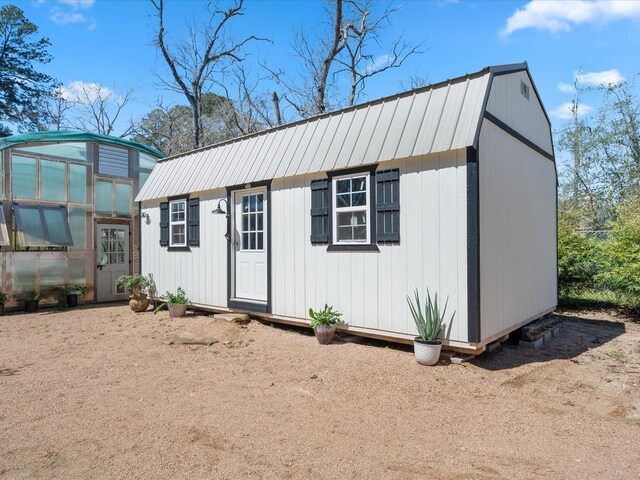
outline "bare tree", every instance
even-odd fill
[[[74,107],[74,102],[70,101],[63,92],[62,88],[58,87],[50,94],[47,101],[44,105],[44,114],[46,118],[46,124],[44,128],[47,130],[54,130],[59,131],[69,127],[68,118],[70,112]]]
[[[209,20],[202,28],[190,27],[188,39],[178,44],[172,49],[167,45],[164,23],[164,0],[150,0],[156,10],[158,18],[158,28],[155,42],[172,74],[172,81],[167,81],[160,77],[161,82],[171,89],[184,94],[192,110],[193,120],[193,144],[195,148],[203,146],[202,123],[202,95],[214,79],[215,74],[225,70],[230,63],[240,62],[245,59],[241,52],[243,46],[253,40],[264,40],[252,35],[239,41],[232,41],[225,37],[224,33],[227,23],[232,19],[243,15],[243,0],[237,0],[231,8],[223,10],[214,4],[210,4],[211,15]]]
[[[66,101],[72,103],[73,113],[68,123],[71,127],[86,131],[109,135],[112,135],[122,114],[133,95],[133,90],[129,89],[124,95],[119,95],[107,88],[97,83],[90,83],[76,82],[73,92],[73,98],[66,97]],[[128,125],[119,136],[124,138],[134,133],[135,129],[134,123],[130,121]]]
[[[348,72],[350,79],[350,85],[348,105],[352,107],[364,89],[366,80],[387,70],[401,67],[405,60],[410,56],[417,53],[421,53],[418,46],[405,43],[401,37],[393,42],[390,52],[377,56],[373,55],[368,49],[370,43],[374,43],[377,47],[382,48],[380,34],[385,24],[389,23],[389,17],[399,9],[388,6],[382,14],[376,19],[371,19],[371,8],[374,4],[373,0],[365,0],[361,2],[353,0],[346,0],[358,14],[358,24],[351,26],[347,32],[348,38],[345,44],[346,60],[337,57],[337,62],[344,67],[344,71]]]
[[[371,0],[332,0],[332,8],[327,10],[330,27],[321,36],[309,37],[302,29],[295,35],[292,47],[296,55],[302,62],[301,78],[292,81],[281,71],[270,70],[277,82],[285,88],[286,93],[280,97],[293,107],[302,118],[324,113],[342,105],[352,106],[363,91],[367,80],[372,77],[390,69],[400,67],[409,56],[420,53],[419,47],[404,42],[401,37],[388,46],[382,45],[381,32],[389,23],[390,16],[398,9],[388,7],[377,17],[372,13],[375,2]],[[345,96],[340,79],[345,73],[348,77],[348,93]],[[387,52],[377,55],[372,52],[376,48]]]

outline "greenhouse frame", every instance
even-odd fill
[[[19,306],[21,300],[28,291],[40,291],[44,302],[54,302],[52,290],[59,287],[87,286],[90,291],[83,300],[99,302],[125,299],[124,291],[116,285],[118,276],[138,271],[139,257],[139,217],[134,198],[163,154],[155,149],[130,141],[110,136],[82,132],[57,131],[16,135],[0,139],[1,165],[2,171],[0,221],[0,257],[2,268],[2,289],[9,297],[7,308]]]

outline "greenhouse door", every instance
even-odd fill
[[[127,298],[126,291],[117,285],[117,281],[120,276],[129,274],[129,225],[114,225],[98,224],[96,233],[97,243],[96,300],[100,302],[123,300]]]

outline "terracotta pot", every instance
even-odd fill
[[[146,295],[131,295],[129,304],[132,311],[137,312],[137,313],[146,311],[149,305],[149,300]]]
[[[439,359],[442,345],[440,341],[426,341],[419,337],[414,337],[414,352],[416,360],[423,365],[431,366],[437,364]]]
[[[185,304],[179,304],[175,305],[168,305],[168,309],[170,314],[170,317],[184,317],[186,314],[187,309],[187,305]]]
[[[335,333],[337,327],[333,326],[320,325],[316,327],[315,326],[314,331],[317,339],[320,344],[327,345],[331,343]]]

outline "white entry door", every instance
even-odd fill
[[[97,302],[123,300],[127,298],[126,292],[116,284],[119,276],[129,274],[129,225],[116,225],[98,224],[96,228],[97,248],[97,266],[96,278]]]
[[[234,192],[234,227],[233,250],[235,254],[235,298],[248,301],[267,302],[267,253],[268,249],[267,218],[267,201],[266,188],[254,189]]]

